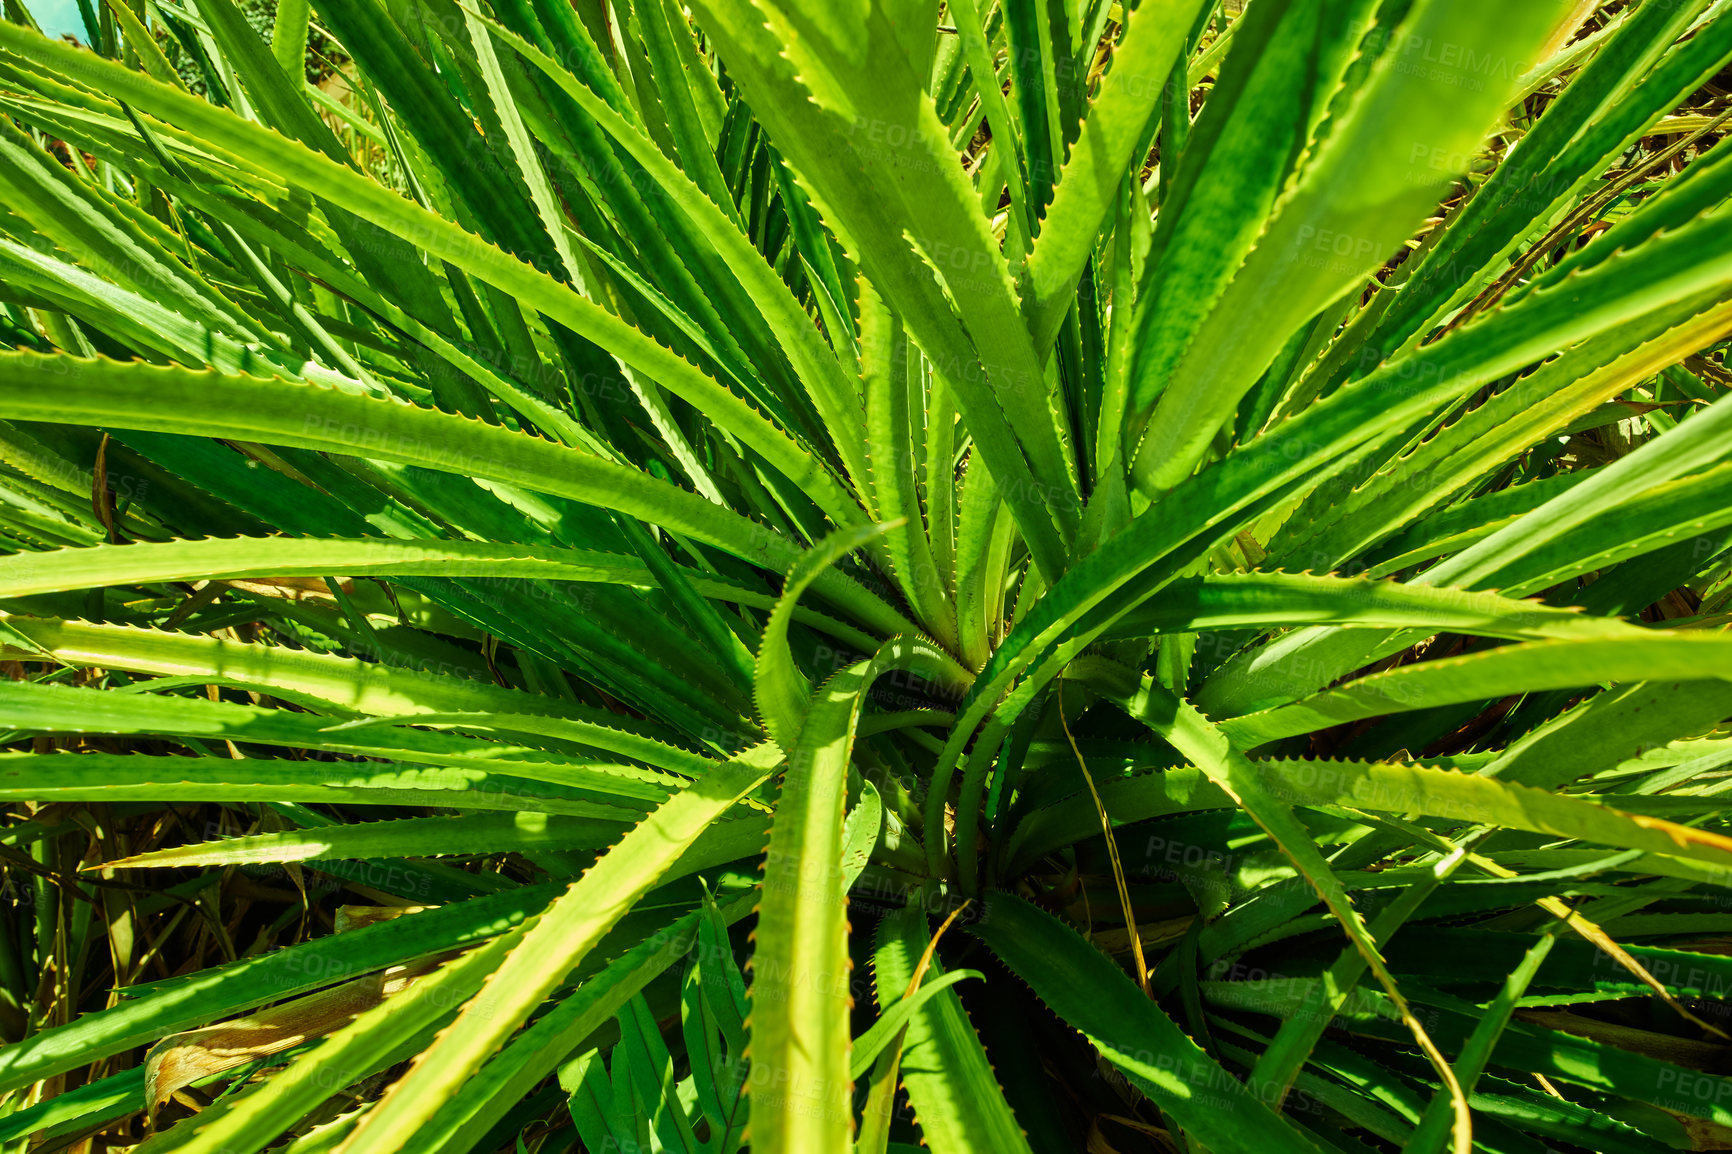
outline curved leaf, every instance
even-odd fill
[[[1257,1149],[1288,1154],[1316,1154],[1317,1146],[1264,1103],[1260,1094],[1220,1067],[1150,1000],[1125,973],[1064,924],[1013,896],[995,893],[988,900],[981,921],[968,927],[1063,1020],[1086,1035],[1092,1044],[1179,1125],[1211,1149],[1231,1150],[1254,1144]]]

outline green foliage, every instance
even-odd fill
[[[1645,1151],[1726,1147],[1732,788],[1732,161],[1727,0],[947,0],[283,0],[111,1],[88,12],[95,48],[45,40],[13,2],[0,20],[0,1058],[0,1148],[246,1151],[1066,1152]]]
[[[208,54],[198,36],[201,26],[197,9],[159,7],[153,14],[157,21],[148,28],[163,56],[188,91],[206,97],[211,90],[206,80],[206,72],[222,54]],[[243,0],[238,9],[246,24],[270,43],[279,63],[296,59],[292,46],[296,36],[296,19],[306,24],[309,9],[304,0],[282,3],[277,0]],[[302,26],[298,38],[304,45],[301,57],[306,80],[316,85],[339,73],[350,62],[330,38],[321,31]],[[282,45],[272,38],[280,24],[286,28]]]

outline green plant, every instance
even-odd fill
[[[330,0],[317,15],[355,90],[345,100],[307,84],[308,4],[280,2],[266,40],[232,0],[108,5],[104,55],[42,38],[9,0],[0,43],[0,640],[4,643],[0,951],[0,1141],[99,1142],[147,1151],[826,1150],[1484,1150],[1710,1148],[1732,1127],[1721,1060],[1732,702],[1732,406],[1723,341],[1732,326],[1727,0],[1308,0],[1087,2],[627,0]],[[200,97],[156,45],[155,26],[202,53]]]

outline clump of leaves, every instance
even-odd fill
[[[1045,3],[564,0],[282,2],[266,27],[230,0],[110,7],[98,52],[44,39],[12,3],[0,33],[0,635],[4,647],[0,939],[0,1142],[163,1151],[862,1150],[1634,1151],[1725,1146],[1732,712],[1732,373],[1727,0],[1292,0]],[[353,92],[320,90],[304,68],[316,14]],[[199,93],[156,43],[157,25],[199,58]]]
[[[159,20],[150,30],[156,44],[188,92],[207,97],[212,90],[206,79],[218,66],[216,62],[223,58],[220,47],[208,52],[199,33],[210,34],[195,13],[157,5],[155,13]],[[283,5],[277,0],[245,0],[238,6],[245,22],[268,43],[273,40],[278,21],[285,23],[285,43],[292,42],[297,22],[309,19],[305,3]],[[349,61],[320,27],[308,24],[304,54],[305,78],[316,85],[337,74]]]

